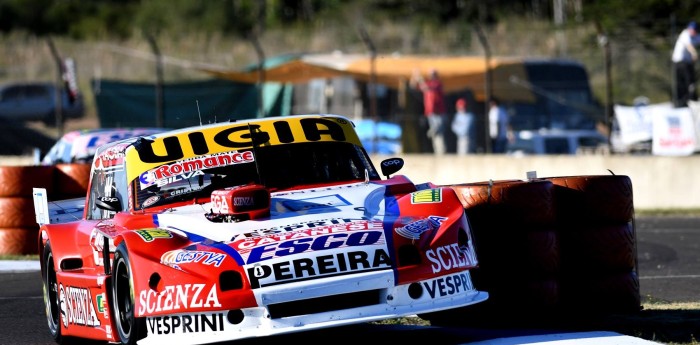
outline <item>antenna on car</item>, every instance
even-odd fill
[[[255,159],[254,159],[258,180],[257,178],[259,184],[265,185],[265,181],[263,181],[263,178],[261,174],[261,170],[259,164],[259,157],[257,153],[255,140],[254,131],[249,122],[248,121],[247,125],[250,136],[251,137],[252,149]]]
[[[202,125],[201,112],[199,106],[198,100],[196,100],[197,107],[199,118],[199,123],[201,127]]]

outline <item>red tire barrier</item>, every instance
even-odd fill
[[[480,265],[472,274],[475,287],[490,293],[489,300],[483,302],[484,306],[476,313],[482,317],[486,314],[499,315],[512,314],[513,310],[522,309],[542,311],[555,309],[559,304],[560,245],[558,237],[557,220],[554,208],[554,186],[550,181],[542,180],[524,181],[518,180],[493,181],[452,185],[464,207],[474,235],[475,246]],[[432,315],[431,323],[443,324],[450,321],[443,317],[436,317]]]
[[[510,180],[502,180],[500,181],[492,181],[454,185],[449,186],[454,189],[468,214],[473,210],[478,211],[485,208],[483,215],[489,218],[489,222],[497,222],[517,226],[525,224],[530,225],[549,225],[554,224],[556,220],[553,205],[553,184],[548,181],[540,180],[532,181]]]
[[[0,166],[0,197],[32,197],[33,193],[33,188],[46,188],[48,193],[53,192],[53,182],[54,166]]]
[[[34,209],[33,198],[29,197],[0,197],[0,228],[7,228],[30,227],[37,226]]]
[[[35,227],[29,228],[0,228],[0,255],[31,255],[38,254],[38,237],[39,225]]]
[[[544,178],[555,185],[554,192],[555,207],[560,230],[562,274],[562,303],[570,310],[579,310],[590,313],[606,314],[613,312],[636,312],[640,310],[639,283],[636,273],[637,261],[632,184],[629,177],[613,175],[596,175],[592,176],[569,176]]]
[[[553,309],[559,306],[560,298],[560,283],[557,277],[550,277],[523,279],[515,276],[502,276],[498,277],[491,277],[492,282],[491,287],[488,291],[491,306],[500,310],[498,313],[506,311],[513,312],[514,309],[521,308],[534,308],[538,307],[542,308]]]
[[[526,269],[530,274],[535,276],[539,275],[544,276],[556,275],[560,272],[561,266],[560,243],[558,231],[555,229],[547,229],[540,231],[531,231],[526,233],[526,240],[523,246],[524,256],[523,258]]]
[[[518,266],[518,272],[530,276],[546,276],[559,271],[559,245],[556,227],[556,218],[553,207],[553,185],[548,181],[501,180],[485,182],[463,184],[451,186],[457,193],[466,211],[475,239],[475,245],[481,268],[489,274],[500,275]]]
[[[632,182],[628,176],[618,175],[594,175],[588,176],[550,177],[544,179],[550,181],[555,185],[554,192],[557,212],[565,226],[566,223],[573,224],[604,222],[625,223],[630,221],[634,218],[633,195]]]
[[[68,163],[55,165],[54,184],[54,196],[50,195],[48,196],[53,200],[59,200],[86,196],[88,187],[92,164]]]
[[[633,219],[634,215],[631,180],[625,176],[590,176],[551,177],[529,181],[509,180],[462,184],[453,186],[466,210],[474,235],[480,268],[472,273],[475,286],[490,293],[490,298],[481,307],[479,315],[492,314],[495,323],[515,308],[542,311],[554,310],[562,306],[606,313],[613,311],[637,311],[639,307],[639,285],[636,273],[636,244]],[[592,291],[596,297],[585,296],[588,290]]]
[[[533,229],[524,225],[519,232],[506,233],[497,227],[491,227],[487,231],[475,232],[474,236],[476,253],[479,259],[480,267],[485,274],[499,276],[505,274],[518,276],[527,279],[533,278],[537,279],[559,273],[561,265],[559,237],[558,231],[554,227]]]
[[[637,264],[637,259],[635,235],[632,221],[624,224],[600,225],[593,226],[587,225],[568,229],[561,233],[561,239],[565,248],[562,258],[563,264],[568,272],[575,274],[590,272],[597,274],[616,272],[626,272],[634,269]]]

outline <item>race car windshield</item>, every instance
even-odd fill
[[[348,143],[303,143],[283,145],[259,146],[252,150],[240,151],[235,154],[251,159],[242,162],[205,169],[188,171],[149,182],[136,178],[133,183],[136,196],[135,209],[140,209],[166,205],[170,203],[198,198],[208,198],[213,190],[254,183],[262,184],[272,191],[300,186],[335,182],[364,180],[366,170],[371,181],[380,179],[363,148]]]

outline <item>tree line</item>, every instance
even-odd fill
[[[218,32],[229,35],[245,36],[271,28],[310,26],[354,13],[360,15],[365,22],[393,20],[424,25],[438,25],[456,22],[476,22],[488,26],[513,15],[552,20],[561,26],[571,22],[591,22],[609,35],[622,35],[631,27],[646,31],[651,35],[668,36],[677,31],[669,22],[682,26],[689,21],[700,17],[700,2],[691,0],[617,0],[595,1],[573,0],[321,0],[90,0],[0,0],[0,33],[22,30],[38,35],[57,35],[80,39],[128,38],[138,33]]]

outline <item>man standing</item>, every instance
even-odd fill
[[[691,21],[685,29],[680,33],[675,44],[672,56],[675,78],[675,92],[674,107],[686,107],[689,100],[697,100],[697,96],[695,70],[694,64],[698,58],[698,54],[695,47],[698,43],[698,38],[696,30],[697,22]]]
[[[510,141],[514,139],[508,116],[505,110],[500,105],[497,99],[491,98],[489,102],[490,109],[488,114],[489,126],[489,132],[491,140],[491,145],[492,153],[505,153],[507,144]]]
[[[445,151],[445,145],[443,137],[444,129],[445,106],[444,99],[443,86],[436,70],[432,69],[428,80],[424,80],[418,71],[415,72],[412,84],[417,84],[423,94],[424,114],[428,122],[428,128],[427,135],[429,139],[432,139],[433,149],[435,154],[443,154]]]
[[[474,119],[474,115],[467,110],[467,101],[463,98],[459,98],[456,103],[456,113],[451,124],[451,129],[457,137],[457,154],[464,155],[470,152],[471,142],[473,137]]]

